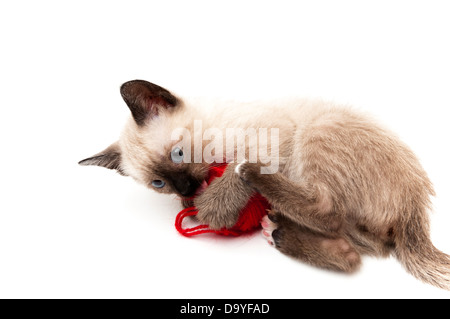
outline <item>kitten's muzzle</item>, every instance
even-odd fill
[[[178,191],[181,196],[186,197],[190,197],[194,196],[197,190],[200,186],[201,185],[196,179],[183,177],[179,177],[173,180],[173,182],[174,188]]]

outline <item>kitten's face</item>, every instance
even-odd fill
[[[183,141],[172,140],[172,131],[178,127],[185,127],[189,130],[189,121],[183,111],[184,107],[183,102],[174,96],[167,90],[148,82],[138,80],[125,83],[121,88],[122,96],[132,112],[133,117],[127,124],[118,142],[114,143],[104,151],[84,160],[80,161],[80,165],[96,165],[117,170],[120,174],[129,176],[150,188],[162,193],[173,193],[183,197],[191,197],[199,190],[206,178],[208,167],[207,163],[186,163],[183,150],[188,146],[183,145]]]

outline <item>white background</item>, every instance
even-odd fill
[[[356,297],[363,298],[450,297],[450,293],[421,283],[405,272],[395,259],[365,258],[361,271],[351,276],[316,269],[286,257],[268,245],[259,234],[233,239],[210,236],[187,239],[178,234],[173,225],[180,204],[172,197],[157,194],[106,169],[77,166],[78,161],[99,151],[116,140],[129,113],[118,92],[121,83],[138,77],[159,84],[179,94],[244,99],[294,96],[312,96],[349,104],[372,113],[399,134],[417,154],[435,185],[437,196],[434,200],[435,212],[432,216],[432,239],[438,248],[450,254],[450,171],[449,167],[450,51],[450,8],[447,1],[206,1],[2,1],[0,5],[0,128],[1,132],[0,223],[0,297],[59,298],[217,298],[339,298]]]

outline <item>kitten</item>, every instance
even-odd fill
[[[195,204],[199,210],[198,219],[214,229],[233,226],[252,193],[257,190],[270,202],[272,209],[262,223],[263,233],[267,240],[283,253],[319,267],[346,272],[355,272],[361,264],[361,255],[387,256],[394,255],[412,275],[426,282],[445,289],[450,289],[450,258],[433,246],[430,240],[428,211],[430,207],[430,196],[435,195],[432,185],[413,152],[392,134],[367,117],[346,108],[319,101],[300,100],[271,103],[208,104],[207,112],[201,102],[182,99],[160,86],[140,80],[123,83],[120,92],[132,115],[119,140],[100,153],[81,161],[80,165],[96,165],[116,170],[161,193],[174,193],[181,197],[185,206]],[[260,134],[255,139],[248,135],[241,140],[245,148],[238,159],[240,145],[223,140],[230,128],[251,129],[270,129],[277,134],[276,139],[269,139]],[[229,163],[224,175],[205,188],[205,181],[210,163],[224,161]],[[206,136],[211,144],[198,146]],[[267,149],[264,154],[252,152],[262,147]],[[271,172],[263,171],[271,165]]]

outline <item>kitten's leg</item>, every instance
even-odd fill
[[[358,269],[361,263],[360,255],[350,243],[343,238],[327,237],[327,236],[297,224],[279,214],[269,213],[270,217],[266,216],[261,223],[263,227],[263,234],[273,246],[285,254],[322,268],[347,272],[353,272]]]
[[[260,165],[246,162],[238,165],[235,171],[240,177],[264,196],[271,203],[272,208],[297,223],[319,231],[323,231],[327,233],[339,233],[344,219],[343,214],[338,212],[335,208],[332,200],[327,190],[324,186],[313,185],[305,181],[294,182],[290,180],[285,176],[278,172],[274,174],[261,174]]]
[[[230,228],[236,224],[241,210],[247,203],[254,191],[254,189],[244,182],[234,172],[236,164],[229,164],[221,177],[214,179],[210,185],[205,190],[205,191],[194,199],[194,204],[198,210],[197,218],[203,223],[208,224],[211,229],[220,229],[224,227]]]

